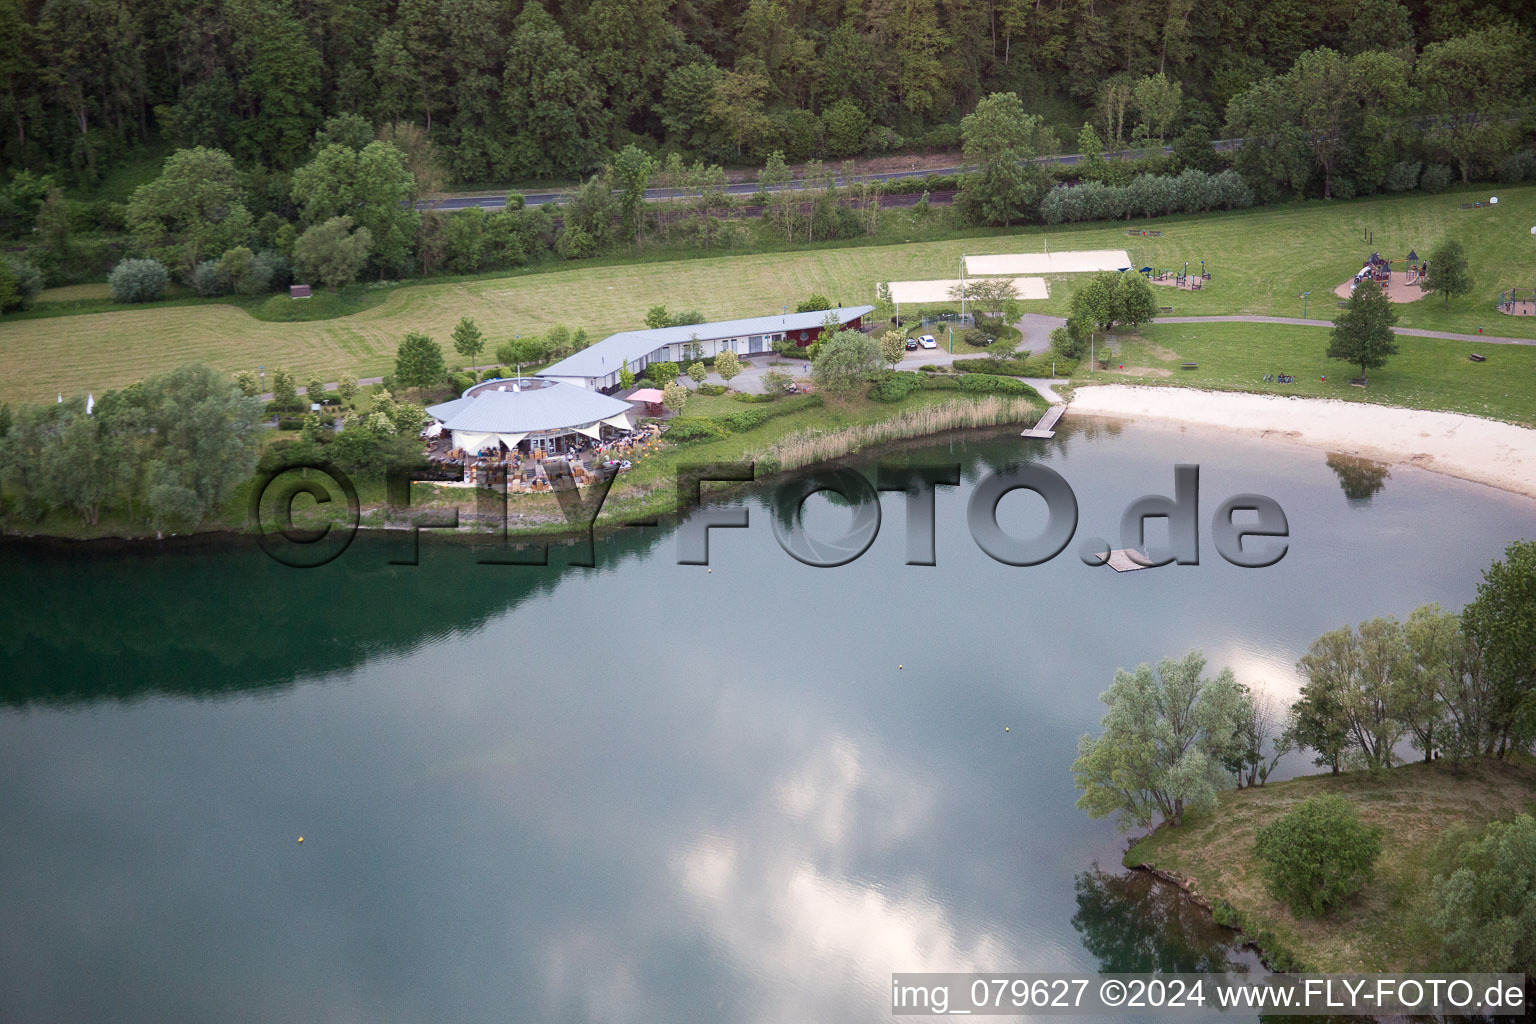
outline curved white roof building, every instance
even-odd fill
[[[631,403],[568,383],[524,377],[521,381],[497,380],[471,387],[460,399],[428,407],[426,411],[452,435],[453,446],[474,454],[488,447],[562,449],[579,435],[599,440],[611,432],[631,430]]]

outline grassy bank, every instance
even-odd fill
[[[1134,334],[1118,333],[1116,357],[1108,370],[1094,370],[1095,383],[1174,384],[1213,390],[1234,390],[1375,403],[1413,408],[1461,412],[1536,427],[1536,346],[1487,344],[1405,336],[1397,337],[1399,351],[1384,368],[1369,373],[1370,387],[1363,389],[1348,384],[1360,369],[1326,357],[1330,332],[1327,328],[1269,324],[1211,323],[1203,324],[1153,324]],[[1293,374],[1291,384],[1264,383],[1264,374]],[[1478,364],[1467,359],[1472,351],[1485,355],[1488,361]],[[1182,370],[1181,361],[1198,361],[1198,369]],[[1494,327],[1504,328],[1510,318],[1502,317]]]
[[[1457,847],[1491,821],[1510,818],[1536,805],[1536,764],[1486,761],[1466,766],[1457,778],[1445,762],[1408,764],[1386,772],[1312,776],[1223,794],[1213,812],[1187,815],[1183,828],[1160,828],[1134,845],[1123,858],[1126,866],[1150,866],[1193,881],[1201,897],[1226,901],[1241,915],[1251,936],[1265,930],[1306,969],[1331,972],[1435,970],[1441,949],[1440,936],[1428,923],[1428,901],[1432,879],[1448,870]],[[1363,820],[1384,828],[1383,849],[1373,880],[1344,906],[1321,919],[1299,919],[1269,895],[1252,852],[1256,831],[1311,795],[1337,792],[1354,802]]]
[[[886,236],[801,250],[686,258],[609,259],[591,264],[548,265],[515,274],[405,285],[388,292],[378,305],[332,319],[301,323],[265,323],[237,303],[199,303],[0,322],[0,401],[42,401],[62,392],[101,391],[197,358],[225,370],[284,365],[300,374],[383,373],[404,333],[421,330],[445,342],[459,317],[473,316],[492,342],[542,331],[557,321],[586,329],[594,337],[637,326],[645,310],[657,302],[719,318],[762,314],[818,291],[845,305],[872,302],[877,281],[953,277],[960,254],[1107,248],[1127,249],[1133,265],[1176,266],[1205,259],[1214,277],[1201,293],[1157,289],[1178,315],[1247,314],[1300,315],[1302,291],[1312,291],[1312,311],[1333,312],[1332,288],[1355,273],[1371,250],[1402,257],[1411,247],[1423,255],[1445,237],[1458,237],[1466,246],[1476,287],[1445,310],[1435,297],[1397,308],[1403,325],[1475,333],[1480,325],[1495,333],[1536,338],[1536,318],[1503,317],[1491,310],[1496,293],[1514,283],[1526,287],[1536,264],[1528,228],[1536,219],[1536,187],[1501,189],[1499,206],[1459,210],[1471,193],[1373,198],[1351,202],[1315,202],[1156,221],[1161,237],[1127,236],[1127,222],[980,232],[931,228],[934,240]],[[1062,313],[1082,274],[1052,278],[1050,299],[1023,303],[1029,312]],[[1128,222],[1139,230],[1151,221]]]

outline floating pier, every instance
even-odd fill
[[[1110,552],[1107,564],[1118,573],[1126,572],[1155,567],[1145,563],[1146,556],[1130,549],[1115,549]]]

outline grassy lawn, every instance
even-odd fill
[[[1453,777],[1447,763],[1410,764],[1385,772],[1314,776],[1223,794],[1218,807],[1208,814],[1188,815],[1181,829],[1160,829],[1138,843],[1124,856],[1127,866],[1149,864],[1198,882],[1199,893],[1209,899],[1225,899],[1246,916],[1252,930],[1269,929],[1310,971],[1416,971],[1436,968],[1441,938],[1427,923],[1427,902],[1432,878],[1446,870],[1456,846],[1474,829],[1530,809],[1536,800],[1536,765],[1489,761],[1464,767],[1462,777]],[[1385,829],[1383,852],[1373,880],[1347,904],[1322,919],[1298,919],[1269,895],[1251,851],[1257,829],[1283,814],[1306,797],[1321,793],[1340,793],[1353,801],[1364,819]]]
[[[1414,408],[1456,411],[1536,426],[1536,346],[1483,344],[1416,337],[1398,337],[1399,352],[1383,369],[1371,372],[1367,390],[1347,383],[1360,369],[1325,357],[1329,333],[1326,328],[1264,324],[1153,324],[1135,335],[1117,334],[1117,356],[1108,371],[1094,370],[1093,381],[1147,384],[1176,384],[1218,390],[1239,390],[1378,403]],[[1292,384],[1263,383],[1265,373],[1294,375]],[[1466,357],[1474,350],[1488,357],[1485,363],[1473,363]],[[1183,360],[1199,362],[1198,370],[1180,369]]]
[[[1331,289],[1354,273],[1371,250],[1398,257],[1415,247],[1422,256],[1448,235],[1465,242],[1477,288],[1445,309],[1435,298],[1397,308],[1404,326],[1536,337],[1536,318],[1506,318],[1491,310],[1495,295],[1512,284],[1529,287],[1536,270],[1529,227],[1536,222],[1536,187],[1499,188],[1500,205],[1464,211],[1457,204],[1488,191],[1329,202],[1318,201],[1240,212],[1158,220],[1161,238],[1127,236],[1125,224],[1026,229],[998,234],[959,233],[943,240],[881,245],[856,244],[799,251],[533,269],[512,275],[407,285],[391,291],[375,306],[333,319],[301,323],[263,323],[239,304],[210,302],[62,316],[8,319],[0,325],[0,401],[41,401],[59,392],[101,391],[194,359],[228,370],[285,365],[303,378],[311,373],[375,375],[388,370],[397,343],[407,331],[423,331],[445,343],[460,316],[475,317],[492,345],[515,334],[536,333],[557,322],[587,329],[594,338],[636,326],[648,306],[661,302],[675,309],[697,309],[712,318],[759,315],[818,291],[845,305],[873,302],[876,281],[951,277],[960,254],[1072,249],[1126,248],[1134,265],[1175,266],[1205,258],[1214,277],[1202,293],[1167,292],[1176,315],[1239,313],[1300,315],[1300,291],[1312,290],[1311,314],[1327,317],[1335,310]],[[1053,278],[1051,299],[1023,303],[1027,311],[1061,313],[1080,274]],[[1373,245],[1360,241],[1366,227],[1374,233]]]

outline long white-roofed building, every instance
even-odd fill
[[[630,432],[632,407],[629,402],[560,381],[524,378],[517,380],[499,380],[477,385],[455,400],[428,407],[426,411],[452,439],[452,446],[473,455],[504,450],[562,452],[583,437],[598,441]]]
[[[818,338],[829,314],[844,328],[857,329],[874,307],[869,305],[794,313],[617,333],[608,337],[544,369],[537,376],[601,392],[619,386],[621,369],[627,366],[638,378],[651,362],[686,362],[696,359],[712,357],[729,350],[741,356],[772,352],[775,342],[790,341],[803,348]]]

